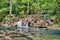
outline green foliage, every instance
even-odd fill
[[[58,22],[58,26],[60,27],[60,22]]]
[[[1,16],[0,19],[1,22],[4,18],[4,16]]]
[[[0,12],[4,12],[9,11],[9,7],[5,8],[2,8],[0,11]]]
[[[59,21],[60,19],[60,13],[58,14],[56,14],[56,17]]]
[[[54,10],[48,10],[47,14],[45,14],[49,17],[53,16],[53,14]]]
[[[24,17],[24,11],[20,12],[18,13],[20,13],[20,17]]]
[[[10,16],[10,14],[6,16],[3,20],[8,21],[13,17],[16,15],[12,14]]]
[[[12,14],[16,15],[22,17],[26,14],[27,14],[27,11],[33,11],[37,13],[40,12],[46,8],[50,8],[52,10],[48,10],[48,14],[45,15],[48,15],[50,17],[54,15],[52,15],[56,7],[58,7],[58,3],[59,2],[60,3],[60,0],[57,0],[59,1],[57,2],[56,0],[13,0],[12,3]],[[1,13],[6,14],[4,13],[8,14],[5,18],[3,17],[5,16],[0,16],[0,20],[2,20],[4,18],[5,21],[6,20],[10,19],[10,16],[7,16],[9,15],[10,7],[10,0],[3,0],[5,1],[1,0],[0,1],[0,14],[3,14]],[[60,15],[58,14],[56,15],[59,20],[60,20],[60,17],[59,19]],[[18,14],[19,15],[17,15],[17,14]]]
[[[1,12],[5,12],[9,11],[9,0],[3,0],[5,1],[1,0],[0,1],[0,14]]]

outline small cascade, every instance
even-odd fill
[[[21,34],[22,32],[22,20],[21,20],[17,22],[16,22],[15,26],[16,24],[16,29],[14,30],[18,31],[19,30]]]
[[[25,26],[23,27],[27,26],[27,22],[23,20],[22,22],[22,26]]]
[[[22,27],[22,20],[21,20],[16,23],[16,24],[18,27]]]
[[[44,18],[44,19],[45,21],[47,17],[46,16],[45,14],[43,18]]]
[[[51,22],[50,18],[48,18],[45,14],[43,17],[45,22],[48,22],[49,24],[53,24],[53,22]]]
[[[24,20],[22,22],[23,33],[25,34],[28,33],[29,28],[28,25],[28,21]]]
[[[21,21],[16,22],[17,27],[28,27],[28,22],[23,20],[19,20]]]
[[[28,32],[28,22],[23,20],[21,20],[16,23],[17,27],[17,31],[18,29],[20,33],[24,33],[24,34]]]
[[[53,24],[53,22],[51,22],[51,21],[48,17],[48,20],[49,24]]]

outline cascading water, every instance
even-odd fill
[[[18,27],[22,27],[22,20],[21,20],[16,23]]]
[[[17,29],[15,30],[19,30],[21,34],[22,32],[22,20],[21,20],[17,22],[16,21]]]
[[[22,33],[28,32],[28,22],[23,20],[21,20],[16,23],[17,27],[17,30],[19,30],[21,34]]]
[[[43,16],[44,20],[45,21],[49,23],[49,24],[53,24],[55,22],[51,22],[50,18],[49,18],[45,15]]]

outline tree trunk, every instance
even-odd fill
[[[12,14],[12,0],[10,0],[10,14]]]
[[[28,5],[27,12],[29,15],[29,2],[28,0]]]

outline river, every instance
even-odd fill
[[[33,36],[35,35],[35,36],[37,36],[35,39],[38,40],[39,37],[42,40],[42,39],[46,39],[46,40],[60,40],[60,30],[57,29],[48,29],[48,28],[25,28],[24,30],[27,31],[28,33],[33,32],[34,34]],[[16,30],[14,27],[13,27],[9,29],[9,28],[2,27],[0,26],[0,30],[6,30],[7,29],[7,30],[15,29]],[[28,29],[28,30],[25,30],[25,29]],[[38,37],[38,38],[37,38]],[[37,38],[37,39],[36,38]]]

